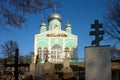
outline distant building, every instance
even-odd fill
[[[74,58],[77,58],[77,53],[78,41],[78,37],[77,35],[73,35],[72,32],[72,27],[70,23],[68,21],[67,24],[65,26],[65,30],[61,30],[62,19],[60,15],[58,13],[54,12],[48,16],[48,29],[47,31],[47,26],[44,20],[44,17],[41,24],[40,25],[40,32],[39,34],[35,34],[34,41],[34,55],[35,53],[34,62],[35,62],[37,56],[39,56],[39,59],[40,57],[43,63],[44,63],[46,58],[46,54],[48,54],[49,59],[48,60],[53,63],[60,62],[62,62],[65,57],[70,58],[71,63],[72,62],[73,62],[77,61],[72,59]]]

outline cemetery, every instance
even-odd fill
[[[99,24],[98,20],[95,20],[95,23],[91,25],[92,30],[94,27],[96,31],[92,31],[91,30],[90,35],[95,36],[95,40],[91,42],[92,46],[86,46],[85,49],[85,57],[84,62],[72,62],[68,61],[70,60],[67,53],[69,51],[64,51],[66,52],[65,57],[62,62],[53,63],[49,61],[49,51],[46,51],[45,58],[45,62],[43,63],[40,62],[42,61],[41,59],[37,54],[36,59],[34,58],[35,54],[32,54],[31,60],[32,60],[30,64],[20,64],[18,60],[19,58],[19,49],[16,49],[15,52],[15,60],[14,64],[6,64],[5,60],[0,60],[1,61],[0,68],[0,80],[120,80],[120,60],[111,60],[110,47],[109,45],[100,45],[100,41],[102,40],[102,36],[104,33],[104,31],[100,30],[99,32],[99,28],[102,28],[102,24]]]
[[[66,61],[63,63],[58,63],[54,64],[47,61],[46,62],[45,64],[41,64],[37,62],[36,64],[31,63],[31,64],[25,67],[18,68],[18,75],[20,76],[17,76],[19,78],[15,80],[29,80],[29,76],[31,75],[33,76],[33,80],[62,80],[63,77],[64,79],[65,80],[76,80],[76,78],[80,77],[79,78],[78,80],[86,80],[85,77],[85,63],[83,62],[78,62],[70,63]],[[14,75],[15,68],[14,70],[13,66],[12,69],[9,67],[5,67],[4,64],[1,68],[0,66],[0,80],[14,80],[16,76],[16,75]],[[119,75],[120,77],[120,61],[118,60],[114,61],[111,61],[111,68],[112,74],[111,72],[112,76],[111,74],[112,79],[110,80],[118,80],[120,79]],[[89,71],[87,74],[88,76]],[[11,65],[6,65],[9,66]],[[43,75],[44,73],[44,77]]]
[[[100,23],[99,20],[94,20],[94,22],[89,26],[83,26],[81,30],[80,31],[85,33],[81,34],[78,30],[79,30],[81,26],[75,23],[80,21],[75,17],[72,18],[77,20],[74,21],[75,25],[75,27],[73,27],[69,21],[69,20],[68,16],[65,24],[62,17],[56,10],[56,5],[60,7],[59,2],[55,1],[51,2],[51,0],[22,0],[18,1],[12,0],[2,0],[0,4],[0,10],[1,14],[0,21],[0,30],[1,32],[4,28],[7,32],[8,30],[14,28],[11,26],[14,26],[20,28],[26,25],[25,21],[28,17],[29,21],[28,23],[30,27],[34,25],[35,29],[38,20],[38,15],[35,15],[42,12],[43,16],[39,15],[39,17],[42,17],[42,20],[39,26],[39,29],[37,28],[39,32],[37,34],[33,28],[31,33],[28,29],[29,34],[26,35],[25,38],[28,38],[31,34],[33,32],[34,36],[33,41],[31,43],[33,42],[33,46],[28,47],[30,43],[26,43],[27,41],[31,40],[31,39],[24,41],[23,37],[22,37],[18,35],[15,37],[19,40],[22,39],[20,42],[23,47],[24,43],[28,44],[27,47],[26,46],[21,49],[17,44],[17,42],[14,49],[10,50],[9,45],[6,44],[6,47],[2,45],[1,46],[2,48],[6,48],[7,46],[6,53],[4,49],[2,53],[0,54],[5,54],[4,58],[0,57],[0,80],[120,80],[120,57],[118,58],[113,58],[119,55],[120,51],[120,50],[115,47],[117,51],[117,55],[115,55],[116,51],[112,51],[112,47],[110,46],[114,43],[109,43],[106,45],[104,45],[104,42],[102,43],[105,32],[117,41],[119,42],[120,40],[120,18],[119,20],[120,14],[119,16],[120,11],[119,6],[120,8],[120,1],[116,0],[116,3],[112,3],[111,5],[112,0],[111,0],[107,2],[106,0],[108,11],[107,15],[104,16],[106,21],[104,22],[106,23]],[[62,9],[67,12],[66,13],[70,15],[73,14],[78,16],[79,15],[85,16],[89,21],[81,22],[85,24],[83,25],[87,25],[87,22],[91,21],[91,19],[102,13],[101,6],[103,1],[99,2],[99,0],[97,5],[96,3],[98,2],[87,2],[87,3],[83,1],[86,5],[78,4],[76,0],[75,6],[71,1],[72,5],[72,8],[71,5],[66,9]],[[72,31],[75,30],[72,28],[76,28],[75,31],[80,33],[76,33],[82,35],[84,39],[82,41],[86,43],[79,44],[85,46],[82,48],[84,48],[83,52],[81,51],[83,54],[83,59],[79,58],[80,54],[79,48],[78,43],[79,35],[74,34]],[[31,47],[35,47],[34,48],[29,56],[30,60],[25,59],[26,57],[22,57],[27,61],[25,62],[20,62],[21,55],[21,52],[25,50],[30,51],[25,48],[29,48]],[[86,39],[90,40],[91,39],[87,37],[89,36],[84,35],[83,34],[89,32],[88,34],[93,37],[94,40],[88,42],[92,44],[88,45],[87,41],[83,41]],[[51,11],[45,12],[45,11],[52,8],[53,8],[53,12],[51,14],[47,14]],[[62,4],[69,5],[67,0]],[[32,18],[33,13],[34,14],[36,19],[32,19]],[[83,7],[85,8],[81,7],[80,12],[79,11],[79,6],[85,6]],[[89,29],[90,28],[87,27],[90,27],[91,31],[85,31]],[[23,33],[18,31],[17,33],[21,34]],[[13,45],[11,42],[11,46],[10,46],[12,49]],[[66,11],[70,9],[71,10],[70,12]],[[48,15],[47,20],[46,19],[46,15]],[[103,27],[105,26],[109,28],[107,28]],[[93,3],[90,5],[88,4]],[[79,14],[77,15],[78,12]],[[25,23],[24,25],[22,24]],[[7,53],[7,58],[6,56]]]

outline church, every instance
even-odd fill
[[[62,18],[60,14],[59,14],[55,11],[49,15],[48,18],[48,27],[44,20],[44,18],[43,18],[41,23],[40,26],[40,33],[36,34],[35,33],[34,40],[34,63],[35,63],[37,56],[41,59],[41,63],[44,63],[46,59],[46,55],[48,55],[48,61],[52,63],[56,63],[63,62],[64,59],[67,58],[69,59],[69,62],[74,62],[78,61],[76,59],[78,55],[77,53],[78,43],[78,36],[73,34],[72,33],[72,27],[70,23],[68,22],[66,23],[64,27],[65,27],[65,30],[62,30],[61,28],[62,22]]]

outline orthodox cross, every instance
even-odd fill
[[[104,30],[98,30],[103,27],[102,24],[99,23],[98,20],[97,21],[96,19],[94,24],[91,24],[91,28],[96,30],[94,31],[90,31],[90,36],[95,36],[95,41],[94,39],[91,43],[91,45],[100,46],[100,41],[102,41],[103,40]]]
[[[18,67],[23,67],[28,66],[29,68],[30,64],[18,64],[19,57],[18,59],[19,55],[19,49],[16,49],[15,52],[15,63],[13,64],[6,64],[5,62],[4,67],[14,67],[14,71],[15,69],[14,74],[15,80],[18,80],[18,74],[19,76],[18,71]]]
[[[54,9],[54,12],[56,12],[56,4],[53,5]]]

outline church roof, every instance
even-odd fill
[[[47,34],[53,34],[57,35],[62,34],[65,34],[64,38],[65,37],[70,37],[77,38],[77,35],[72,34],[67,32],[63,30],[58,29],[54,30],[56,29],[48,31],[47,31],[40,34],[36,34],[35,36],[43,37],[47,37]],[[60,35],[60,36],[61,36],[62,35]],[[52,36],[51,35],[51,37],[52,37]],[[58,37],[59,37],[59,36],[58,35]]]

